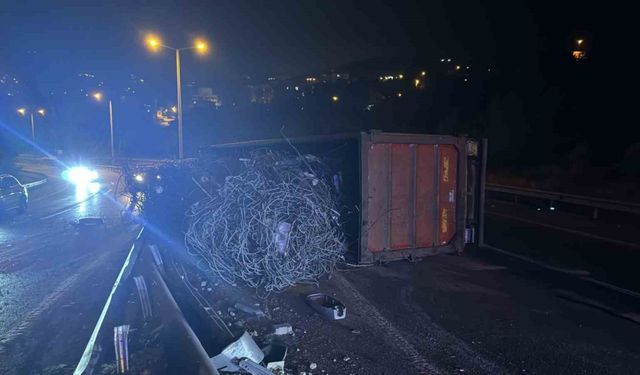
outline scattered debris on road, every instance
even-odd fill
[[[125,373],[129,371],[129,352],[128,345],[129,325],[123,325],[114,327],[114,343],[116,359],[118,373]]]
[[[274,325],[274,334],[277,335],[285,335],[292,334],[293,330],[290,324],[278,324]]]
[[[307,296],[306,300],[309,305],[317,312],[324,317],[331,320],[338,320],[346,318],[346,306],[336,299],[327,295],[323,293],[315,293]]]

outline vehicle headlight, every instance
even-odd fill
[[[76,185],[86,185],[91,183],[98,179],[98,172],[83,166],[77,166],[65,170],[62,174],[63,179],[72,183]]]

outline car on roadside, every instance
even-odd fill
[[[13,210],[22,213],[27,210],[28,202],[28,191],[26,187],[20,183],[18,179],[15,176],[7,174],[0,174],[0,215],[3,215]]]

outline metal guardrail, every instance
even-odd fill
[[[40,180],[28,183],[24,183],[21,185],[28,189],[31,188],[44,184],[47,182],[47,178],[45,178]]]
[[[620,201],[593,197],[556,192],[527,188],[493,184],[487,184],[485,188],[487,192],[497,192],[512,195],[515,197],[527,197],[548,200],[554,203],[559,202],[582,206],[589,207],[594,209],[594,218],[598,218],[598,209],[622,212],[640,215],[640,203]]]

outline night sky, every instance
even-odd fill
[[[132,74],[143,77],[150,88],[170,99],[175,93],[173,55],[168,51],[153,55],[144,48],[143,37],[150,30],[161,36],[166,44],[177,47],[188,46],[195,37],[202,36],[211,41],[212,53],[204,58],[185,53],[183,59],[183,81],[216,87],[223,80],[248,75],[259,78],[316,74],[366,60],[403,61],[406,66],[431,67],[442,58],[452,58],[470,65],[494,68],[496,84],[492,88],[497,96],[514,94],[525,108],[528,127],[546,127],[540,137],[561,137],[561,142],[587,138],[593,143],[604,139],[609,147],[620,141],[622,149],[640,137],[639,127],[628,127],[636,118],[635,88],[640,82],[634,70],[638,32],[635,27],[639,13],[633,6],[608,2],[597,7],[574,1],[558,4],[536,1],[458,2],[438,1],[46,1],[26,1],[4,2],[0,16],[0,33],[4,47],[0,59],[0,71],[20,77],[38,102],[51,91],[65,89],[69,78],[86,71],[112,83],[125,80]],[[590,58],[586,63],[577,65],[568,55],[577,37],[586,38]],[[552,108],[547,115],[539,116],[537,111]]]
[[[498,15],[493,8],[471,2],[463,5],[437,1],[426,2],[270,1],[111,1],[22,1],[3,9],[0,31],[6,45],[0,61],[1,66],[27,74],[40,84],[56,83],[64,75],[76,73],[80,70],[92,70],[101,74],[141,73],[160,74],[167,64],[155,64],[139,40],[145,31],[155,31],[163,37],[166,43],[175,46],[185,45],[196,35],[206,36],[214,46],[209,64],[194,64],[187,69],[197,76],[205,72],[210,75],[249,74],[293,74],[328,68],[363,59],[394,56],[400,58],[429,60],[446,56],[492,63],[499,53],[500,34],[506,31],[529,38],[524,30],[531,21],[530,14],[523,5],[500,6]]]
[[[628,11],[592,9],[567,4],[559,7],[545,7],[536,2],[501,2],[497,3],[429,1],[358,2],[344,1],[23,1],[3,5],[0,31],[5,47],[0,58],[0,67],[28,75],[39,84],[57,83],[66,75],[88,70],[107,75],[136,74],[158,75],[171,68],[168,64],[155,64],[140,42],[145,31],[157,31],[168,45],[183,46],[199,35],[207,37],[214,48],[208,64],[191,64],[184,74],[200,77],[205,74],[213,77],[246,74],[296,74],[333,67],[359,60],[390,57],[427,61],[448,57],[481,63],[508,66],[511,62],[537,63],[544,39],[551,33],[561,42],[582,28],[616,25],[615,17],[629,15]],[[579,18],[584,14],[600,17],[596,22]]]

